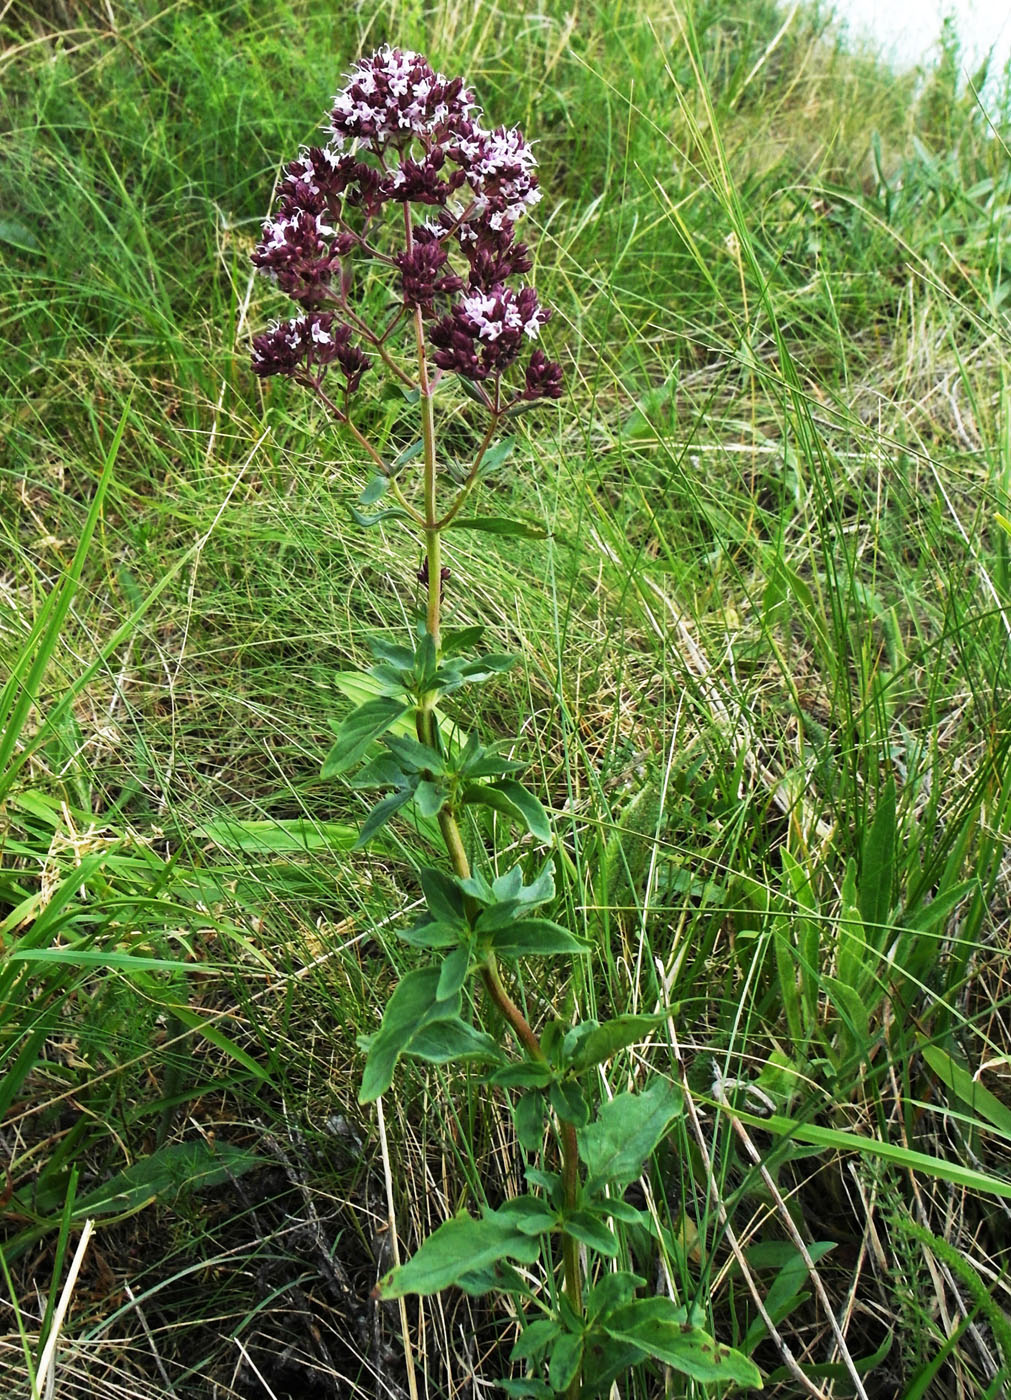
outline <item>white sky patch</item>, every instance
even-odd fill
[[[837,0],[835,11],[837,19],[846,25],[852,36],[866,39],[899,68],[910,68],[934,54],[945,14],[954,15],[963,47],[963,64],[971,72],[981,61],[991,47],[995,50],[990,67],[991,78],[998,76],[1011,56],[1011,3],[1007,0]]]

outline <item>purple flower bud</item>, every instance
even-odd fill
[[[311,313],[273,326],[269,331],[253,338],[252,346],[252,363],[254,372],[261,377],[280,375],[303,378],[318,383],[327,367],[336,362],[347,380],[349,393],[356,389],[370,361],[358,348],[350,345],[351,327],[345,323],[335,323],[333,313]]]
[[[525,387],[522,398],[529,401],[545,398],[557,399],[563,396],[563,374],[561,365],[548,360],[543,350],[539,347],[534,350],[526,370]]]
[[[425,239],[426,230],[419,230],[420,240],[415,242],[411,251],[398,254],[395,260],[400,269],[405,304],[410,310],[420,306],[424,309],[430,309],[435,296],[439,294],[451,295],[461,290],[464,284],[462,278],[450,272],[443,274],[442,269],[448,264],[448,254],[443,245],[434,238]]]

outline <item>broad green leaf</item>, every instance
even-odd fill
[[[563,1042],[563,1064],[579,1071],[604,1063],[619,1051],[641,1041],[666,1020],[666,1013],[645,1016],[625,1015],[599,1024],[594,1021],[585,1022],[569,1031]]]
[[[245,854],[282,855],[350,849],[354,845],[356,833],[353,827],[343,823],[311,820],[302,818],[261,820],[244,820],[221,818],[196,829],[194,835],[199,840],[210,841],[223,849],[239,851]]]
[[[434,949],[452,948],[460,942],[461,926],[457,921],[451,924],[430,920],[415,925],[409,929],[398,931],[398,936],[407,943],[413,946]]]
[[[445,1000],[456,995],[462,988],[465,982],[470,963],[470,946],[462,945],[453,950],[442,963],[437,988],[437,999]]]
[[[896,824],[896,795],[894,779],[889,776],[880,795],[873,819],[865,833],[862,845],[858,905],[863,922],[876,946],[881,947],[887,936],[895,860]]]
[[[404,1053],[412,1057],[439,1064],[448,1063],[459,1060],[475,1060],[494,1061],[503,1058],[500,1044],[491,1036],[478,1030],[457,1016],[453,1016],[435,1021],[422,1027],[412,1038]]]
[[[393,757],[388,754],[382,754],[366,763],[350,780],[349,786],[354,790],[359,791],[382,788],[398,788],[407,785],[407,776]]]
[[[572,1080],[556,1080],[549,1087],[549,1100],[558,1118],[579,1128],[585,1126],[589,1119],[589,1106],[578,1083]]]
[[[607,1257],[614,1257],[618,1251],[618,1241],[612,1230],[598,1217],[588,1210],[568,1212],[562,1219],[562,1229],[573,1236],[588,1247]]]
[[[440,1002],[436,994],[440,974],[438,968],[424,968],[405,974],[387,1004],[380,1029],[369,1040],[368,1055],[358,1101],[364,1103],[372,1101],[387,1090],[391,1084],[397,1060],[408,1048],[414,1036],[430,1023],[457,1015],[459,1010],[459,996]]]
[[[599,1281],[587,1291],[585,1301],[586,1316],[591,1320],[599,1315],[613,1312],[616,1308],[633,1301],[636,1290],[645,1285],[646,1279],[628,1271],[605,1272],[600,1276]]]
[[[410,787],[404,787],[386,797],[370,810],[359,832],[353,849],[357,850],[362,849],[396,812],[408,802],[414,794]]]
[[[547,539],[548,533],[543,527],[533,525],[523,521],[510,520],[502,517],[468,517],[455,519],[451,528],[479,531],[505,537],[515,537],[536,540]]]
[[[738,1352],[714,1341],[707,1333],[685,1322],[683,1312],[670,1298],[657,1297],[635,1300],[616,1309],[602,1318],[601,1325],[608,1334],[618,1340],[630,1343],[684,1374],[702,1383],[731,1382],[756,1389],[762,1389],[762,1376],[757,1366]]]
[[[511,778],[503,778],[493,782],[468,784],[463,793],[463,802],[470,804],[483,805],[521,822],[535,839],[542,844],[550,844],[553,836],[548,816],[539,800],[516,780]]]
[[[418,872],[427,907],[434,920],[443,923],[463,926],[465,922],[463,894],[459,884],[455,878],[433,867],[422,867]]]
[[[446,789],[442,784],[423,779],[417,783],[413,793],[418,812],[422,817],[430,819],[436,817],[445,804],[447,797]]]
[[[528,1324],[521,1333],[510,1354],[510,1361],[527,1360],[539,1361],[546,1353],[548,1348],[561,1331],[560,1325],[555,1319],[536,1319]]]
[[[358,497],[359,504],[366,506],[374,505],[385,493],[389,485],[389,477],[377,472],[369,481]]]
[[[554,1400],[555,1393],[545,1382],[533,1377],[525,1378],[511,1378],[500,1380],[496,1383],[496,1388],[517,1400]]]
[[[446,764],[443,756],[427,745],[422,744],[416,739],[410,736],[401,736],[385,735],[384,742],[403,768],[409,771],[421,772],[426,771],[438,776],[445,772]]]
[[[513,957],[524,957],[566,954],[583,956],[589,954],[592,950],[590,945],[559,925],[549,920],[539,918],[519,919],[507,927],[494,932],[492,936],[492,947],[497,955]],[[480,919],[477,931],[482,931]]]
[[[552,1345],[549,1359],[548,1372],[550,1385],[557,1395],[564,1393],[575,1379],[581,1366],[583,1350],[583,1338],[579,1333],[563,1332]]]
[[[481,624],[457,629],[448,629],[442,633],[441,642],[441,654],[445,657],[455,655],[478,644],[483,638],[486,628]]]
[[[680,1090],[663,1079],[657,1079],[642,1093],[623,1092],[601,1106],[596,1119],[578,1132],[579,1154],[587,1168],[586,1190],[590,1193],[601,1190],[606,1185],[626,1186],[639,1177],[644,1163],[664,1135],[670,1124],[682,1113],[683,1101]]]
[[[513,434],[502,439],[486,452],[481,462],[480,475],[483,477],[499,467],[509,458],[513,451],[517,440]]]
[[[558,1224],[558,1215],[549,1204],[541,1198],[530,1196],[519,1196],[511,1199],[502,1206],[497,1213],[502,1217],[511,1221],[525,1234],[535,1236],[546,1233]]]
[[[6,243],[23,251],[33,252],[40,251],[40,243],[35,233],[26,225],[11,219],[2,219],[0,223],[0,242]]]
[[[361,759],[369,745],[405,715],[409,707],[406,702],[392,698],[382,697],[364,703],[343,720],[337,732],[337,738],[324,763],[321,777],[328,779],[346,771]]]
[[[377,659],[385,662],[401,675],[408,676],[413,672],[416,656],[413,649],[379,635],[371,635],[366,639],[369,649]]]
[[[523,1149],[530,1152],[536,1152],[540,1147],[543,1140],[545,1117],[544,1099],[540,1093],[533,1091],[520,1095],[513,1108],[513,1117],[518,1141]]]
[[[108,1181],[76,1199],[74,1217],[129,1214],[156,1200],[173,1200],[187,1191],[225,1184],[231,1179],[263,1164],[263,1157],[226,1142],[210,1145],[201,1139],[189,1142],[166,1144],[148,1156],[140,1158]]]
[[[553,1071],[548,1064],[537,1061],[523,1061],[511,1063],[489,1076],[486,1082],[490,1085],[509,1088],[547,1088],[553,1077]]]
[[[939,1046],[921,1043],[920,1052],[925,1062],[950,1091],[956,1095],[969,1109],[978,1114],[989,1124],[1011,1140],[1011,1109],[981,1083],[973,1079],[972,1075]]]
[[[377,1287],[375,1294],[385,1300],[412,1294],[429,1296],[455,1284],[466,1274],[480,1270],[505,1258],[528,1264],[537,1260],[540,1248],[536,1238],[526,1235],[511,1221],[490,1212],[480,1219],[463,1214],[447,1221],[425,1240],[412,1258],[391,1272]]]

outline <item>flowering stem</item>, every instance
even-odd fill
[[[469,473],[454,503],[438,522],[439,530],[444,529],[450,524],[466,500],[477,480],[480,467],[486,451],[491,442],[499,422],[498,415],[493,412],[489,426],[479,447]]]
[[[402,509],[419,525],[425,525],[425,519],[411,504],[404,495],[402,490],[379,453],[355,424],[347,412],[341,410],[318,384],[311,383],[312,388],[338,421],[345,425],[360,444],[370,455],[384,477]]]
[[[424,495],[428,601],[426,623],[438,656],[441,618],[441,529],[453,518],[471,488],[499,420],[495,413],[480,446],[466,484],[449,512],[440,520],[437,513],[436,486],[436,453],[432,388],[428,373],[421,309],[414,312],[424,452]],[[547,1059],[536,1034],[504,986],[493,954],[489,954],[480,972],[486,989],[531,1059],[542,1063]],[[560,1121],[560,1128],[564,1205],[571,1210],[578,1206],[579,1188],[578,1149],[574,1125]],[[469,878],[470,868],[458,823],[451,809],[444,806],[438,817],[441,833],[456,874],[462,879]],[[563,1230],[562,1239],[565,1292],[577,1315],[582,1312],[582,1286],[577,1239]],[[416,715],[419,740],[434,749],[438,745],[433,697],[425,695]],[[568,1390],[568,1400],[579,1400],[581,1384],[578,1376]]]

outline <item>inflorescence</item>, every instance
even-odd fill
[[[304,149],[285,169],[275,215],[266,222],[252,262],[302,308],[302,314],[253,338],[253,369],[259,376],[286,375],[317,389],[331,366],[342,376],[345,405],[373,359],[352,341],[364,342],[388,360],[391,337],[407,318],[424,323],[435,375],[448,370],[482,387],[475,391],[498,416],[519,402],[562,396],[562,370],[534,347],[520,386],[506,391],[502,378],[551,316],[528,284],[510,286],[533,266],[527,246],[516,239],[516,223],[540,199],[533,152],[518,128],[485,129],[463,78],[445,79],[418,54],[384,46],[356,66],[333,102],[326,145]],[[388,267],[398,297],[381,332],[370,327],[354,295],[356,262]]]

